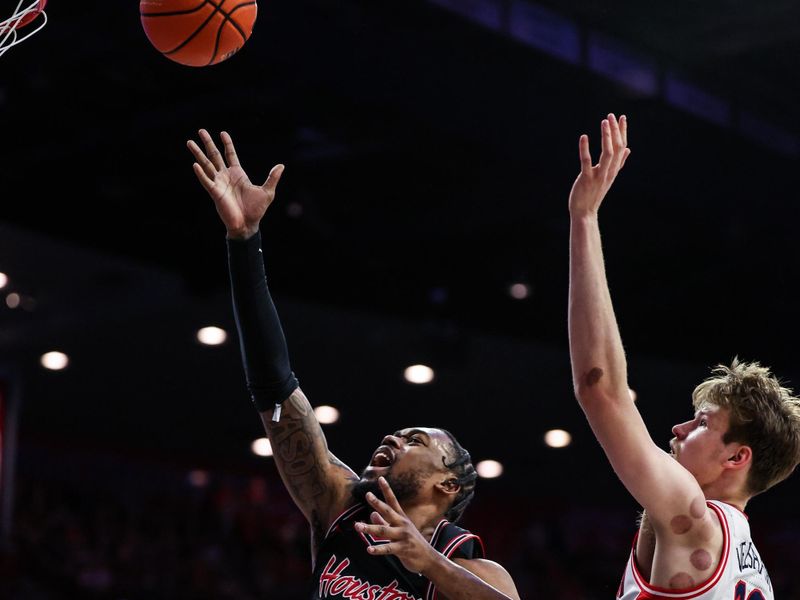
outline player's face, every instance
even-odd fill
[[[722,465],[729,457],[732,451],[729,444],[725,444],[722,438],[729,429],[729,410],[711,405],[705,405],[697,412],[692,420],[673,426],[672,431],[675,436],[670,443],[672,454],[678,462],[694,475],[701,486],[715,481],[723,471]]]
[[[448,460],[451,443],[448,436],[439,429],[419,427],[403,429],[384,437],[380,446],[375,450],[369,463],[362,475],[362,479],[376,479],[381,476],[387,477],[391,483],[392,479],[406,478],[410,476],[426,477],[432,474],[446,471],[443,460]]]

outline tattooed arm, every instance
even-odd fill
[[[220,153],[207,131],[201,129],[199,134],[205,150],[192,140],[187,144],[196,161],[193,167],[196,175],[213,200],[227,233],[233,305],[248,389],[261,415],[273,445],[276,464],[290,494],[311,524],[315,541],[347,502],[350,484],[357,476],[330,453],[320,426],[289,365],[288,353],[281,325],[267,286],[259,229],[260,221],[275,198],[275,191],[283,171],[283,165],[275,165],[262,186],[253,185],[241,166],[230,136],[224,131],[221,135],[226,155]],[[282,404],[282,414],[277,422],[271,421],[275,404]]]
[[[352,470],[336,458],[328,449],[326,439],[309,402],[302,390],[297,387],[282,405],[280,420],[276,422],[272,420],[273,409],[260,412],[261,418],[272,444],[274,458],[282,479],[293,499],[312,526],[312,546],[315,551],[330,522],[350,503],[350,486],[359,479]]]
[[[709,565],[712,556],[718,556],[721,546],[720,525],[712,511],[707,508],[704,494],[694,476],[653,442],[630,394],[627,383],[627,365],[606,279],[597,214],[601,203],[630,152],[627,147],[627,120],[610,115],[602,124],[602,151],[598,165],[592,166],[587,135],[580,138],[581,172],[573,186],[569,202],[571,220],[570,243],[569,338],[574,388],[581,407],[616,473],[630,492],[645,509],[656,536],[645,537],[659,544],[659,553],[653,548],[642,548],[642,558],[653,559],[651,584],[676,588],[689,581],[701,581],[710,574]],[[705,552],[709,559],[695,563],[690,560],[693,551]]]

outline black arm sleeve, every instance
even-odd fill
[[[259,232],[245,241],[227,239],[228,259],[234,317],[239,337],[240,348],[248,390],[257,409],[263,412],[287,399],[299,384],[290,366],[287,346],[280,321],[268,289],[261,245],[261,237]]]

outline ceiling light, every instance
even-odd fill
[[[14,309],[20,305],[21,299],[20,294],[13,292],[6,296],[6,303],[9,308]]]
[[[266,457],[272,456],[273,452],[270,440],[267,438],[259,438],[254,441],[251,446],[251,449],[253,453],[259,456]]]
[[[8,283],[8,276],[4,273],[0,272],[0,288],[1,288],[5,287]]]
[[[475,468],[479,476],[486,479],[499,477],[503,472],[503,466],[500,462],[493,460],[484,460],[477,463]]]
[[[511,285],[508,291],[510,296],[515,299],[520,300],[527,298],[530,294],[531,289],[529,285],[524,283],[519,282]]]
[[[202,488],[207,486],[209,482],[209,476],[207,472],[203,470],[194,470],[189,473],[188,478],[189,483],[194,487]]]
[[[227,332],[223,329],[213,326],[200,328],[197,333],[197,340],[204,345],[219,345],[224,343],[227,338]]]
[[[572,438],[571,434],[564,430],[560,429],[554,429],[546,432],[544,438],[546,445],[553,448],[562,448],[568,446],[571,442]]]
[[[338,421],[340,414],[336,408],[326,405],[322,405],[315,408],[314,411],[318,421],[322,424],[331,424]]]
[[[50,370],[61,370],[67,367],[69,362],[69,359],[67,355],[58,351],[51,351],[42,355],[40,361],[43,367]]]
[[[431,382],[434,377],[434,370],[427,366],[422,364],[415,364],[406,368],[404,372],[404,377],[409,383],[420,384],[425,384]]]

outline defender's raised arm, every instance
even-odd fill
[[[587,135],[579,139],[581,171],[571,191],[569,205],[571,219],[570,246],[569,338],[574,388],[581,407],[615,471],[629,491],[644,508],[657,530],[663,531],[663,550],[673,541],[678,545],[691,544],[699,531],[718,531],[719,527],[706,507],[703,491],[694,477],[653,442],[629,392],[626,360],[606,278],[598,221],[598,209],[630,152],[627,146],[627,119],[623,116],[619,121],[611,114],[601,123],[602,149],[599,164],[592,166]],[[686,523],[694,526],[694,533],[684,536]],[[709,535],[710,546],[719,541],[718,536]]]
[[[751,538],[750,525],[744,512],[749,499],[788,477],[800,460],[800,402],[766,367],[733,359],[731,366],[719,365],[691,394],[694,417],[673,427],[669,454],[655,446],[628,390],[626,361],[606,279],[598,223],[598,209],[627,157],[627,120],[610,114],[602,124],[602,152],[598,166],[593,166],[586,136],[580,138],[581,172],[572,189],[569,204],[571,219],[570,252],[569,333],[574,386],[579,403],[613,468],[627,489],[645,509],[618,592],[620,600],[664,597],[727,600],[733,597],[773,599],[771,581]],[[733,559],[742,547],[753,560]]]
[[[625,357],[614,314],[605,274],[598,224],[598,209],[630,152],[627,146],[627,119],[623,116],[619,124],[611,115],[601,124],[602,150],[599,163],[593,167],[587,134],[580,137],[579,145],[581,172],[574,183],[569,200],[571,223],[569,321],[570,346],[574,386],[579,398],[600,393],[606,396],[623,396],[628,390]]]

